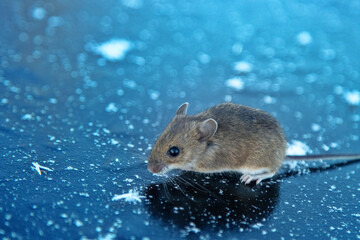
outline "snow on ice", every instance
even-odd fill
[[[244,88],[244,84],[243,80],[239,77],[236,77],[226,80],[225,84],[226,86],[238,91],[242,90]]]
[[[245,61],[238,61],[240,62],[236,62],[234,66],[234,70],[240,73],[248,73],[252,71],[252,65],[249,63]]]
[[[296,37],[296,39],[299,44],[304,46],[310,44],[312,41],[312,37],[309,32],[303,31],[304,32],[300,32]]]
[[[351,105],[356,106],[360,104],[360,92],[355,90],[356,91],[348,91],[344,93],[344,97],[347,102]]]
[[[287,151],[287,155],[306,155],[306,154],[311,152],[310,148],[304,143],[300,141],[294,140],[292,140],[291,144],[288,144]]]
[[[108,41],[100,44],[99,45],[94,47],[93,50],[95,53],[99,54],[106,59],[111,61],[122,60],[125,58],[126,53],[130,50],[131,50],[132,46],[131,42],[128,41],[123,39],[112,39]]]
[[[141,198],[144,198],[144,196],[140,196],[138,191],[136,191],[130,190],[129,192],[124,194],[116,195],[112,198],[112,201],[116,201],[122,199],[123,199],[127,202],[133,202],[131,203],[141,202]]]

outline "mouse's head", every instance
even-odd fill
[[[218,126],[216,121],[211,118],[203,118],[195,116],[186,116],[188,105],[188,103],[183,103],[178,109],[175,116],[157,140],[151,152],[148,162],[148,167],[149,171],[159,174],[163,174],[172,169],[192,170],[196,161],[198,160],[205,151],[210,139],[215,133]]]

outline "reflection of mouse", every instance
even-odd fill
[[[239,183],[232,175],[215,174],[210,178],[205,178],[200,175],[189,172],[185,172],[173,178],[172,181],[160,184],[156,183],[146,186],[145,195],[149,204],[147,204],[152,216],[160,218],[166,223],[177,226],[182,229],[191,227],[192,225],[202,231],[205,230],[213,232],[224,231],[229,231],[242,228],[250,228],[255,224],[262,222],[270,216],[278,203],[280,183],[276,181],[272,182],[265,186],[258,185],[250,187]]]
[[[188,103],[184,103],[178,109],[175,116],[155,143],[148,162],[148,169],[154,173],[162,174],[172,169],[178,169],[205,173],[226,172],[242,172],[241,181],[247,184],[254,180],[258,184],[264,179],[270,178],[279,170],[286,153],[286,141],[282,130],[276,119],[266,112],[246,106],[229,103],[224,103],[208,109],[194,116],[186,116]],[[288,156],[287,159],[294,160],[344,159],[359,159],[360,155],[323,155],[321,156]]]

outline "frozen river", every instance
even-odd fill
[[[195,114],[222,102],[232,102],[263,109],[275,116],[283,127],[292,154],[359,153],[360,90],[360,2],[355,0],[341,1],[215,1],[78,0],[28,1],[0,1],[0,146],[0,238],[5,239],[286,239],[360,239],[360,162],[335,161],[284,165],[274,178],[259,185],[242,185],[237,174],[206,175],[187,172],[176,172],[169,178],[155,176],[148,172],[146,162],[153,144],[182,103],[189,102],[189,114]]]

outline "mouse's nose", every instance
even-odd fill
[[[149,161],[148,164],[148,170],[153,173],[158,173],[160,172],[165,168],[166,164],[162,161]]]

